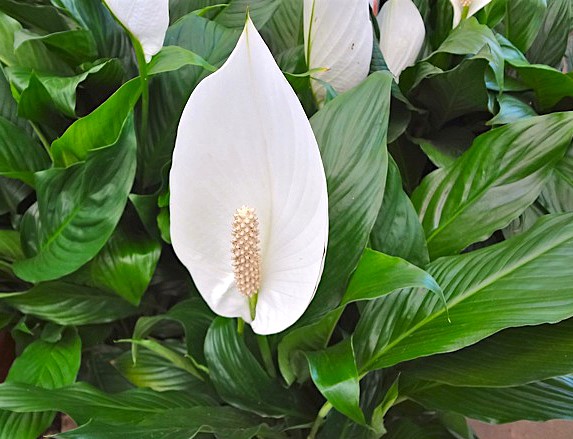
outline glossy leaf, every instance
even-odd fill
[[[109,322],[126,316],[134,312],[135,308],[124,300],[114,295],[107,294],[97,289],[57,281],[53,282],[42,283],[34,287],[22,295],[5,299],[8,304],[22,312],[28,314],[63,325],[80,325]]]
[[[312,379],[325,398],[339,411],[360,424],[365,424],[364,415],[359,406],[360,389],[358,372],[353,352],[352,339],[348,337],[345,341],[321,351],[307,353]]]
[[[541,26],[527,54],[527,58],[534,64],[545,64],[554,67],[558,66],[565,53],[567,46],[567,42],[571,21],[573,18],[573,4],[567,0],[547,0],[547,8]]]
[[[292,416],[298,418],[307,418],[308,414],[302,411],[300,402],[296,400],[296,392],[285,390],[278,382],[270,378],[249,350],[243,338],[237,334],[236,324],[233,320],[217,317],[209,329],[205,342],[205,354],[209,370],[209,376],[218,393],[225,401],[234,406],[263,416],[276,417]]]
[[[547,0],[512,0],[507,2],[507,9],[504,23],[505,31],[505,36],[512,41],[514,45],[524,53],[528,50],[535,39],[543,22],[544,17],[547,7]]]
[[[440,296],[443,294],[441,289],[432,276],[421,269],[399,258],[383,254],[370,249],[366,249],[351,279],[342,301],[343,305],[354,301],[375,299],[399,289],[410,287],[426,288]]]
[[[73,383],[79,370],[81,357],[81,341],[74,329],[68,329],[61,340],[56,343],[50,343],[40,339],[30,344],[14,362],[6,379],[10,383],[32,384],[47,389],[62,387]],[[35,439],[52,423],[55,413],[48,411],[36,413],[15,413],[2,410],[0,414],[0,437],[17,437],[21,439]]]
[[[539,202],[549,213],[563,213],[573,211],[573,147],[569,147],[568,151],[564,158],[558,163],[540,195]]]
[[[33,139],[22,129],[14,125],[6,119],[0,117],[0,175],[12,178],[17,178],[31,186],[34,186],[34,172],[43,170],[49,167],[50,163],[49,157],[39,144]]]
[[[573,361],[570,354],[573,344],[573,320],[569,319],[560,323],[551,325],[530,326],[505,330],[478,343],[453,353],[438,355],[415,361],[407,365],[407,371],[402,377],[410,376],[426,381],[433,381],[454,386],[471,387],[502,387],[519,385],[573,373]]]
[[[556,162],[562,158],[573,136],[573,113],[557,113],[548,115],[530,118],[492,130],[476,138],[471,148],[450,166],[435,171],[426,177],[414,193],[412,200],[419,213],[426,233],[429,251],[432,258],[459,252],[472,243],[486,239],[496,230],[504,227],[536,199]]]
[[[386,134],[390,100],[391,75],[385,72],[376,72],[360,85],[351,91],[337,97],[311,118],[311,123],[319,145],[325,170],[329,195],[329,240],[323,276],[315,297],[303,319],[307,323],[335,308],[342,297],[347,280],[354,269],[364,249],[381,206],[387,169]]]
[[[572,419],[572,408],[573,385],[571,377],[562,377],[515,387],[503,388],[479,388],[457,387],[444,385],[432,386],[426,390],[416,391],[407,395],[427,408],[454,412],[475,419],[491,423],[504,423],[520,420],[543,421],[554,419]]]
[[[30,385],[13,383],[0,384],[0,408],[20,413],[29,413],[50,410],[60,411],[69,415],[79,424],[88,423],[90,419],[97,418],[99,422],[114,424],[127,424],[139,422],[155,414],[160,414],[164,417],[170,410],[200,406],[209,406],[214,404],[211,398],[198,394],[192,394],[187,391],[176,391],[156,392],[145,389],[136,389],[114,394],[107,394],[85,383],[78,383],[62,388],[50,390]]]
[[[264,26],[267,21],[272,17],[275,11],[280,6],[281,0],[229,0],[227,6],[218,13],[215,19],[218,23],[229,28],[237,28],[242,29],[245,23],[245,19],[248,14],[258,29]]]
[[[425,267],[441,286],[447,299],[451,324],[446,317],[446,311],[439,298],[414,289],[398,292],[368,303],[363,312],[354,334],[356,356],[361,371],[391,366],[400,362],[438,353],[453,351],[469,345],[505,328],[556,322],[573,316],[573,302],[570,298],[570,268],[567,262],[569,254],[573,253],[573,223],[571,214],[544,216],[530,231],[504,242],[460,256],[442,258]]]
[[[121,131],[109,147],[97,149],[89,153],[85,162],[66,169],[55,168],[36,174],[36,182],[38,189],[38,200],[37,209],[32,209],[27,213],[22,231],[24,240],[30,240],[28,258],[14,263],[14,271],[20,278],[34,282],[51,280],[72,272],[95,256],[104,245],[116,226],[126,204],[135,173],[135,138],[133,130],[133,121],[130,116],[124,123]],[[99,125],[99,130],[104,132],[103,126]]]
[[[116,143],[120,134],[125,128],[125,122],[139,97],[141,84],[137,79],[128,82],[121,87],[107,100],[99,107],[87,116],[73,123],[61,137],[54,141],[51,149],[56,166],[67,166],[86,159],[91,150]]]
[[[394,160],[390,158],[383,202],[379,213],[370,235],[370,244],[373,249],[389,255],[400,257],[418,266],[425,266],[429,261],[428,252],[424,232],[412,203],[402,187],[402,180],[397,166]]]

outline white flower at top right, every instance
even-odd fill
[[[467,18],[473,15],[492,1],[493,0],[449,0],[453,8],[453,28],[457,27],[463,18]]]

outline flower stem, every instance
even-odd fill
[[[461,21],[465,20],[468,16],[469,12],[469,6],[463,6],[461,17]]]
[[[242,318],[238,317],[237,320],[237,332],[239,336],[243,336],[244,332],[244,328],[245,324],[244,320]]]
[[[142,130],[146,129],[148,120],[149,102],[149,93],[148,68],[142,46],[136,38],[132,36],[132,43],[135,51],[142,87],[141,116],[141,128]]]
[[[33,122],[29,121],[30,125],[46,151],[51,160],[52,156],[49,142],[38,126]]]
[[[322,425],[324,421],[324,419],[328,414],[333,407],[331,403],[327,401],[320,409],[316,418],[313,424],[310,432],[307,439],[315,439],[317,433],[319,429]]]
[[[274,365],[270,348],[267,337],[265,336],[257,335],[257,341],[259,348],[266,370],[270,377],[275,378],[276,376],[276,370]]]
[[[257,292],[251,296],[249,296],[248,301],[249,299],[249,304],[250,316],[252,320],[254,320],[256,315],[256,306],[258,298],[258,292]]]

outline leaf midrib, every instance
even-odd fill
[[[566,237],[554,245],[548,247],[537,253],[533,256],[524,259],[518,264],[511,265],[480,282],[472,288],[456,297],[455,299],[448,303],[448,309],[452,310],[456,305],[497,281],[510,274],[514,271],[524,266],[552,250],[573,239],[573,232],[570,232]],[[364,366],[361,371],[362,372],[367,370],[395,346],[408,337],[420,328],[431,322],[436,318],[444,314],[446,308],[440,308],[435,312],[431,314],[408,330],[404,332],[392,342],[386,345],[384,349]]]

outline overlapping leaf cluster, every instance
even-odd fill
[[[571,419],[573,411],[573,333],[573,146],[573,6],[569,0],[496,0],[452,30],[452,9],[449,0],[415,0],[428,31],[421,59],[402,73],[399,85],[392,81],[375,41],[369,78],[317,109],[306,73],[301,0],[171,0],[171,22],[162,51],[149,64],[149,113],[143,125],[140,100],[142,86],[129,39],[100,0],[0,1],[0,329],[0,369],[10,369],[0,389],[0,439],[35,439],[63,412],[80,426],[56,437],[67,438],[279,438],[380,438],[473,438],[464,417],[489,421]],[[247,8],[282,69],[287,75],[305,107],[318,142],[328,182],[330,230],[324,273],[312,305],[294,327],[269,338],[273,361],[262,361],[253,333],[237,334],[235,321],[213,316],[170,247],[167,179],[179,116],[194,87],[229,56],[243,27]]]

